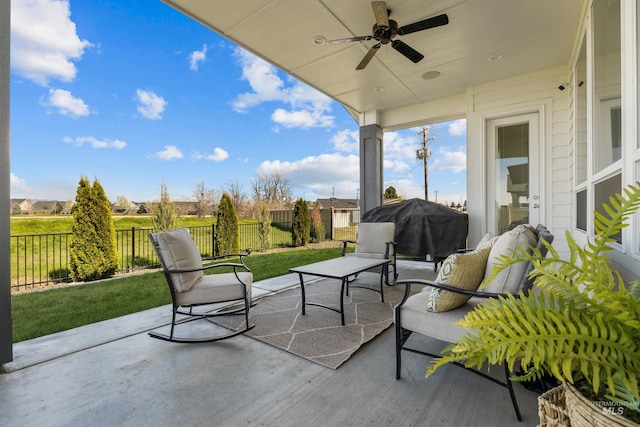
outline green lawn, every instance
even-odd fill
[[[152,308],[172,303],[165,279],[161,272],[144,274],[30,293],[12,295],[13,341],[18,342]],[[342,248],[330,248],[326,249],[303,249],[263,254],[253,254],[244,260],[254,275],[254,282],[288,273],[288,268],[333,258],[340,256]]]

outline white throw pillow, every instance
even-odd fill
[[[518,225],[517,227],[502,234],[499,237],[491,249],[485,271],[485,279],[489,277],[494,267],[498,262],[498,258],[502,255],[512,256],[515,249],[519,247],[526,250],[531,254],[531,247],[536,245],[537,239],[533,228],[529,225]],[[511,265],[504,269],[490,282],[486,286],[482,285],[481,290],[494,293],[519,293],[521,280],[527,265],[526,261]]]

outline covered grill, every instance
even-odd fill
[[[412,199],[401,202],[377,207],[365,213],[362,218],[362,222],[395,222],[396,253],[423,258],[429,255],[439,262],[457,250],[465,248],[468,230],[468,217],[466,213],[460,212],[439,204],[419,199]]]

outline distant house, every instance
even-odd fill
[[[33,213],[36,214],[51,214],[55,212],[55,201],[44,201],[38,200],[40,201],[35,201],[33,204]]]
[[[176,213],[179,216],[193,216],[197,215],[198,210],[197,206],[197,202],[193,201],[174,201],[173,203],[175,207]],[[146,208],[149,213],[153,212],[154,207],[158,205],[158,201],[149,202],[138,204],[139,205],[144,204]],[[205,216],[209,216],[213,217],[214,213],[210,207],[205,213]]]
[[[10,207],[11,211],[9,212],[13,215],[18,214],[31,214],[33,210],[33,203],[28,199],[10,199]]]
[[[360,221],[360,207],[358,199],[346,199],[331,198],[327,199],[317,199],[317,203],[320,203],[320,210],[327,210],[331,211],[331,222],[333,228],[338,228],[349,227],[359,223]]]

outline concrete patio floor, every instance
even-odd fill
[[[426,380],[423,376],[430,359],[407,353],[403,354],[402,380],[395,380],[394,332],[392,327],[364,346],[337,370],[332,370],[245,336],[239,336],[223,342],[191,345],[170,343],[150,338],[146,331],[164,326],[170,321],[170,306],[158,308],[16,344],[14,348],[14,361],[4,366],[7,373],[0,375],[0,426],[7,426],[263,426],[341,426],[376,425],[396,426],[537,426],[537,395],[516,384],[515,388],[524,421],[517,423],[507,390],[453,366],[445,367]],[[254,283],[254,295],[265,294],[299,284],[296,274]],[[399,261],[400,278],[433,277],[433,264],[421,262]],[[414,344],[437,352],[444,344],[426,337],[412,336]],[[199,321],[188,324],[195,330],[218,328],[208,322]],[[499,376],[503,370],[495,369],[492,373]]]

